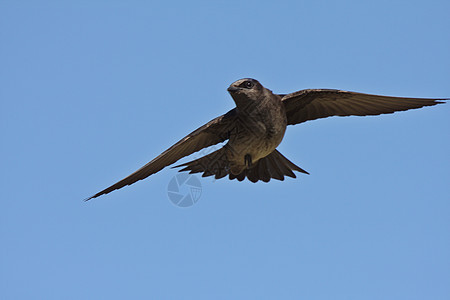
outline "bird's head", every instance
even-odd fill
[[[228,89],[227,89],[230,94],[234,100],[238,108],[241,107],[241,108],[256,104],[263,99],[266,93],[271,91],[264,88],[257,80],[250,78],[243,78],[245,79],[240,79],[232,83]]]

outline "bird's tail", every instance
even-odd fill
[[[228,175],[230,180],[236,179],[240,181],[244,180],[247,177],[252,183],[261,180],[265,182],[269,182],[271,178],[283,181],[285,176],[296,178],[295,174],[292,172],[295,170],[306,174],[310,174],[290,161],[275,149],[272,153],[253,164],[251,168],[245,169],[239,174],[235,175],[230,172],[230,166],[224,148],[222,148],[210,154],[198,159],[175,167],[185,167],[179,171],[191,171],[188,173],[203,173],[201,177],[205,177],[215,175],[216,179],[222,178]]]

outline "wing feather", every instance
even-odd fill
[[[412,109],[435,105],[439,103],[445,103],[440,100],[447,100],[449,99],[417,98],[393,97],[359,93],[339,90],[325,89],[308,89],[284,95],[280,95],[285,106],[289,126],[311,120],[333,116],[349,116],[353,115],[360,116],[385,114]]]
[[[228,139],[229,133],[232,129],[235,123],[234,121],[236,117],[236,110],[234,109],[227,113],[212,120],[191,133],[169,148],[154,159],[130,175],[109,187],[86,199],[85,201],[89,200],[123,187],[127,185],[130,185],[149,176],[174,163],[183,157],[187,156],[202,149],[222,142]]]

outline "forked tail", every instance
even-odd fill
[[[296,176],[293,171],[297,171],[302,173],[309,174],[309,173],[296,165],[282,155],[279,151],[275,150],[272,153],[253,164],[251,168],[245,169],[239,174],[235,175],[230,172],[230,166],[224,148],[222,148],[212,153],[187,163],[175,166],[176,167],[185,167],[179,171],[191,171],[188,173],[203,173],[202,177],[212,176],[214,175],[217,180],[228,175],[230,180],[237,179],[238,181],[242,181],[247,177],[252,182],[256,182],[260,180],[264,182],[269,182],[271,178],[283,181],[285,175],[296,179]]]

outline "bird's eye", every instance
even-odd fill
[[[244,83],[246,88],[252,88],[253,86],[253,82],[249,81],[247,81]]]

